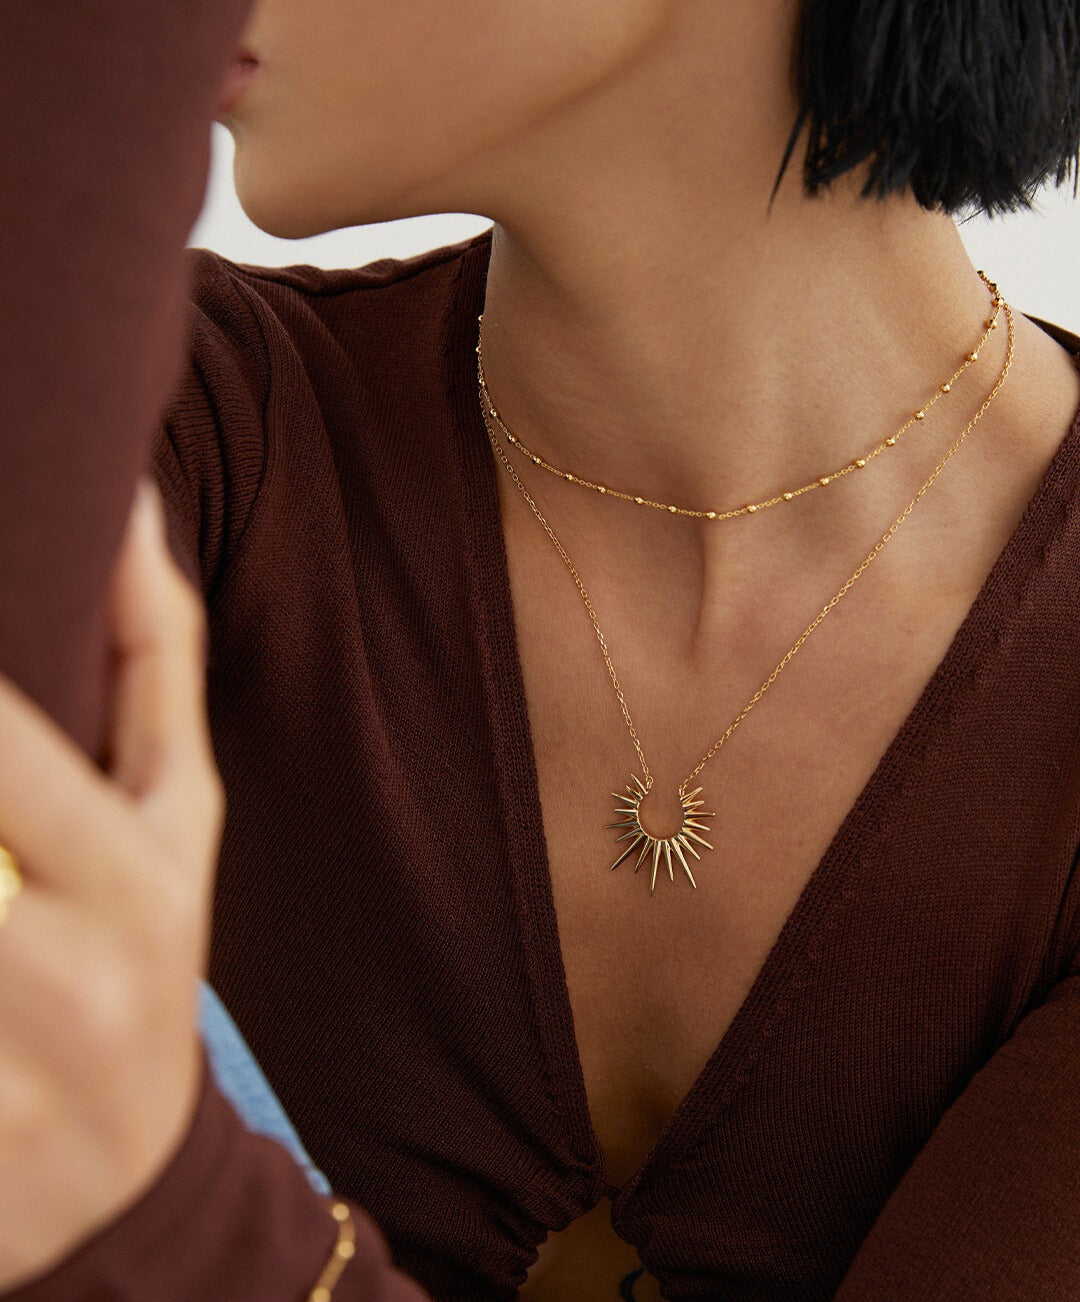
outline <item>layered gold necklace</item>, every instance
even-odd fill
[[[553,466],[529,449],[505,427],[488,391],[483,368],[483,314],[479,318],[479,341],[477,347],[478,385],[485,426],[492,446],[567,566],[585,604],[641,766],[642,776],[632,773],[623,793],[615,792],[617,822],[605,825],[619,833],[615,841],[628,843],[611,867],[613,871],[637,849],[634,873],[651,857],[650,896],[654,891],[661,858],[672,882],[676,860],[681,865],[694,889],[697,883],[685,854],[701,859],[697,846],[714,849],[701,833],[711,830],[702,820],[716,815],[703,809],[702,788],[689,786],[785,668],[793,656],[889,541],[992,402],[1008,375],[1013,356],[1014,334],[1012,311],[993,282],[980,269],[978,273],[992,294],[993,312],[980,339],[956,372],[893,434],[856,459],[805,484],[779,492],[766,499],[725,510],[694,510],[627,493]],[[642,825],[640,810],[642,800],[652,790],[653,780],[593,606],[577,570],[505,453],[495,433],[495,425],[534,463],[570,482],[607,496],[672,513],[718,521],[748,514],[786,502],[864,467],[885,449],[896,445],[904,430],[924,419],[931,406],[950,391],[957,378],[977,360],[1003,308],[1008,321],[1008,348],[1003,368],[989,395],[917,493],[840,589],[830,598],[739,713],[677,789],[683,812],[681,829],[672,836],[656,837]]]

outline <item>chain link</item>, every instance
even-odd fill
[[[782,658],[743,709],[679,786],[679,797],[683,798],[689,785],[727,740],[776,679],[802,645],[876,557],[922,497],[990,405],[1008,375],[1014,353],[1014,329],[1012,311],[1000,294],[997,285],[979,271],[992,293],[996,310],[978,346],[968,354],[967,365],[977,360],[980,347],[996,324],[999,310],[1004,307],[1008,324],[1008,347],[1004,366],[995,385],[974,416],[900,515],[878,541],[855,571],[827,603]],[[482,344],[477,344],[478,377],[485,428],[494,449],[566,564],[583,599],[595,631],[616,695],[642,767],[646,790],[651,790],[653,780],[593,606],[575,566],[504,452],[493,430],[489,416],[505,429],[487,393],[482,364]],[[666,507],[669,511],[718,519],[724,515]],[[614,490],[601,488],[600,491],[648,505],[661,505],[642,498],[631,498]],[[876,451],[895,442],[895,436],[880,445]],[[788,499],[788,493],[760,505]],[[750,508],[744,507],[725,515],[743,514]],[[523,445],[506,431],[512,442],[524,450]],[[567,476],[587,486],[596,487],[583,480]],[[543,464],[538,458],[529,454],[534,463]],[[948,384],[939,391],[948,392]],[[826,482],[832,475],[816,482]]]

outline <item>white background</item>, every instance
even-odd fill
[[[232,180],[233,139],[225,127],[214,122],[212,170],[204,209],[187,242],[212,249],[235,261],[268,266],[305,263],[326,267],[360,266],[382,256],[403,257],[464,239],[491,226],[490,218],[469,214],[443,214],[345,229],[302,240],[281,240],[266,234],[249,221],[238,204]],[[1060,189],[1045,189],[1036,197],[1037,211],[990,219],[980,216],[958,224],[960,232],[974,264],[996,281],[1013,308],[1052,321],[1080,334],[1080,200],[1072,197],[1072,176]]]

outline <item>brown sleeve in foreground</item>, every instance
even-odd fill
[[[166,400],[183,372],[189,309],[189,265],[184,246],[205,195],[212,121],[226,65],[242,30],[251,0],[174,0],[151,5],[142,0],[50,0],[46,5],[0,0],[3,71],[0,81],[0,215],[4,238],[0,248],[0,385],[5,411],[0,427],[0,669],[45,708],[95,757],[102,754],[106,676],[104,614],[107,588],[139,474],[143,467]]]
[[[216,375],[188,365],[192,265],[208,259],[184,249],[207,185],[211,123],[226,64],[243,27],[251,0],[95,0],[50,0],[46,5],[1,0],[3,75],[0,79],[0,213],[5,237],[0,250],[0,393],[0,672],[26,690],[94,757],[104,753],[106,691],[105,600],[138,475],[152,465],[169,507],[170,541],[190,576],[210,595],[225,566],[250,486],[256,485],[258,374],[250,372],[244,351],[233,352]],[[138,1202],[39,1280],[2,1295],[9,1302],[289,1302],[308,1296],[337,1236],[326,1204],[283,1148],[248,1131],[206,1074],[193,1125],[172,1161]],[[424,1295],[391,1270],[375,1223],[357,1210],[358,1253],[334,1292],[335,1302],[418,1302]],[[194,325],[210,339],[216,323],[195,312]],[[231,464],[223,452],[221,429],[228,428]],[[225,317],[244,308],[226,295]]]
[[[16,1289],[0,1293],[1,1302],[304,1302],[332,1254],[338,1229],[329,1213],[330,1201],[316,1193],[293,1158],[277,1142],[248,1130],[214,1083],[204,1058],[203,1083],[192,1125],[180,1148],[153,1186],[129,1209],[46,1274]],[[387,1243],[371,1219],[353,1205],[357,1249],[333,1291],[334,1302],[430,1302],[424,1292],[391,1267]]]

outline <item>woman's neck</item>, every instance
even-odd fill
[[[734,221],[729,208],[695,232],[689,222],[644,222],[635,230],[579,229],[566,211],[551,245],[495,226],[484,316],[484,365],[491,396],[509,428],[553,464],[626,491],[704,509],[758,500],[848,462],[923,407],[976,345],[992,312],[991,295],[972,267],[952,219],[897,202],[828,199],[777,204],[769,219]],[[993,349],[957,383],[967,397],[984,396],[992,384],[991,365],[1004,359],[1004,330]]]
[[[905,417],[979,338],[990,301],[949,214],[927,212],[909,195],[861,199],[861,165],[812,199],[800,187],[805,128],[774,197],[772,187],[798,107],[790,77],[794,6],[674,5],[636,63],[483,157],[461,183],[495,225],[485,308],[485,356],[492,394],[507,422],[553,461],[591,478],[615,477],[623,487],[688,504],[739,501],[843,459]]]
[[[950,378],[982,336],[993,305],[950,215],[923,210],[910,195],[861,199],[863,170],[857,166],[814,199],[801,190],[802,139],[769,207],[775,176],[797,108],[787,74],[792,33],[789,6],[677,6],[683,22],[653,41],[641,63],[482,158],[463,180],[465,208],[495,218],[484,311],[483,356],[489,391],[508,429],[553,465],[624,491],[700,510],[726,510],[817,479],[890,436]],[[692,638],[707,635],[711,614],[742,593],[777,593],[778,582],[805,603],[805,572],[844,579],[917,490],[993,387],[1006,357],[1005,313],[975,362],[902,444],[841,481],[755,516],[717,524],[640,507],[584,490],[519,459],[522,475],[575,557],[586,547],[599,582],[656,593],[677,572],[688,609],[674,613]],[[966,470],[942,477],[905,532],[933,532],[979,506],[971,452]],[[971,438],[985,443],[996,424],[1001,442],[1023,416],[1032,392],[1019,346],[1012,378]],[[549,545],[511,484],[524,528]]]

